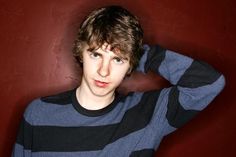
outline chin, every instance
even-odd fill
[[[93,89],[92,92],[95,96],[97,96],[101,97],[106,96],[112,93],[112,95],[115,91],[116,90],[102,89]]]

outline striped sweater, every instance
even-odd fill
[[[169,81],[173,86],[156,91],[140,92],[132,92],[125,96],[117,94],[113,102],[103,109],[93,111],[87,110],[80,105],[76,98],[75,89],[55,95],[41,98],[32,101],[25,111],[23,119],[21,123],[19,133],[11,157],[115,157],[151,157],[159,145],[163,137],[174,131],[178,128],[182,126],[196,115],[200,111],[204,109],[220,92],[223,89],[225,82],[224,76],[207,64],[203,62],[194,60],[188,57],[182,55],[162,48],[158,46],[152,46],[144,45],[144,54],[137,69],[145,73],[149,70],[154,71]]]

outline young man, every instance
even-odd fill
[[[163,137],[172,132],[186,123],[200,111],[205,108],[224,87],[224,77],[207,64],[162,48],[158,46],[154,46],[142,45],[143,32],[136,17],[135,17],[126,10],[118,6],[110,6],[95,10],[81,24],[76,42],[74,55],[78,58],[83,68],[83,74],[81,83],[78,88],[59,94],[34,100],[26,110],[12,155],[14,157],[110,157],[114,156],[118,157],[153,156],[154,152],[158,147]],[[169,81],[173,86],[156,91],[142,92],[133,92],[125,96],[120,95],[116,93],[116,89],[125,77],[131,73],[134,69],[144,72],[151,70],[162,76]]]

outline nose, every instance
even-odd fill
[[[102,77],[106,77],[110,75],[110,65],[109,61],[104,61],[104,59],[98,69],[98,74]]]

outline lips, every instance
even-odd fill
[[[100,81],[99,80],[95,80],[95,85],[101,88],[103,88],[107,87],[109,83]]]

